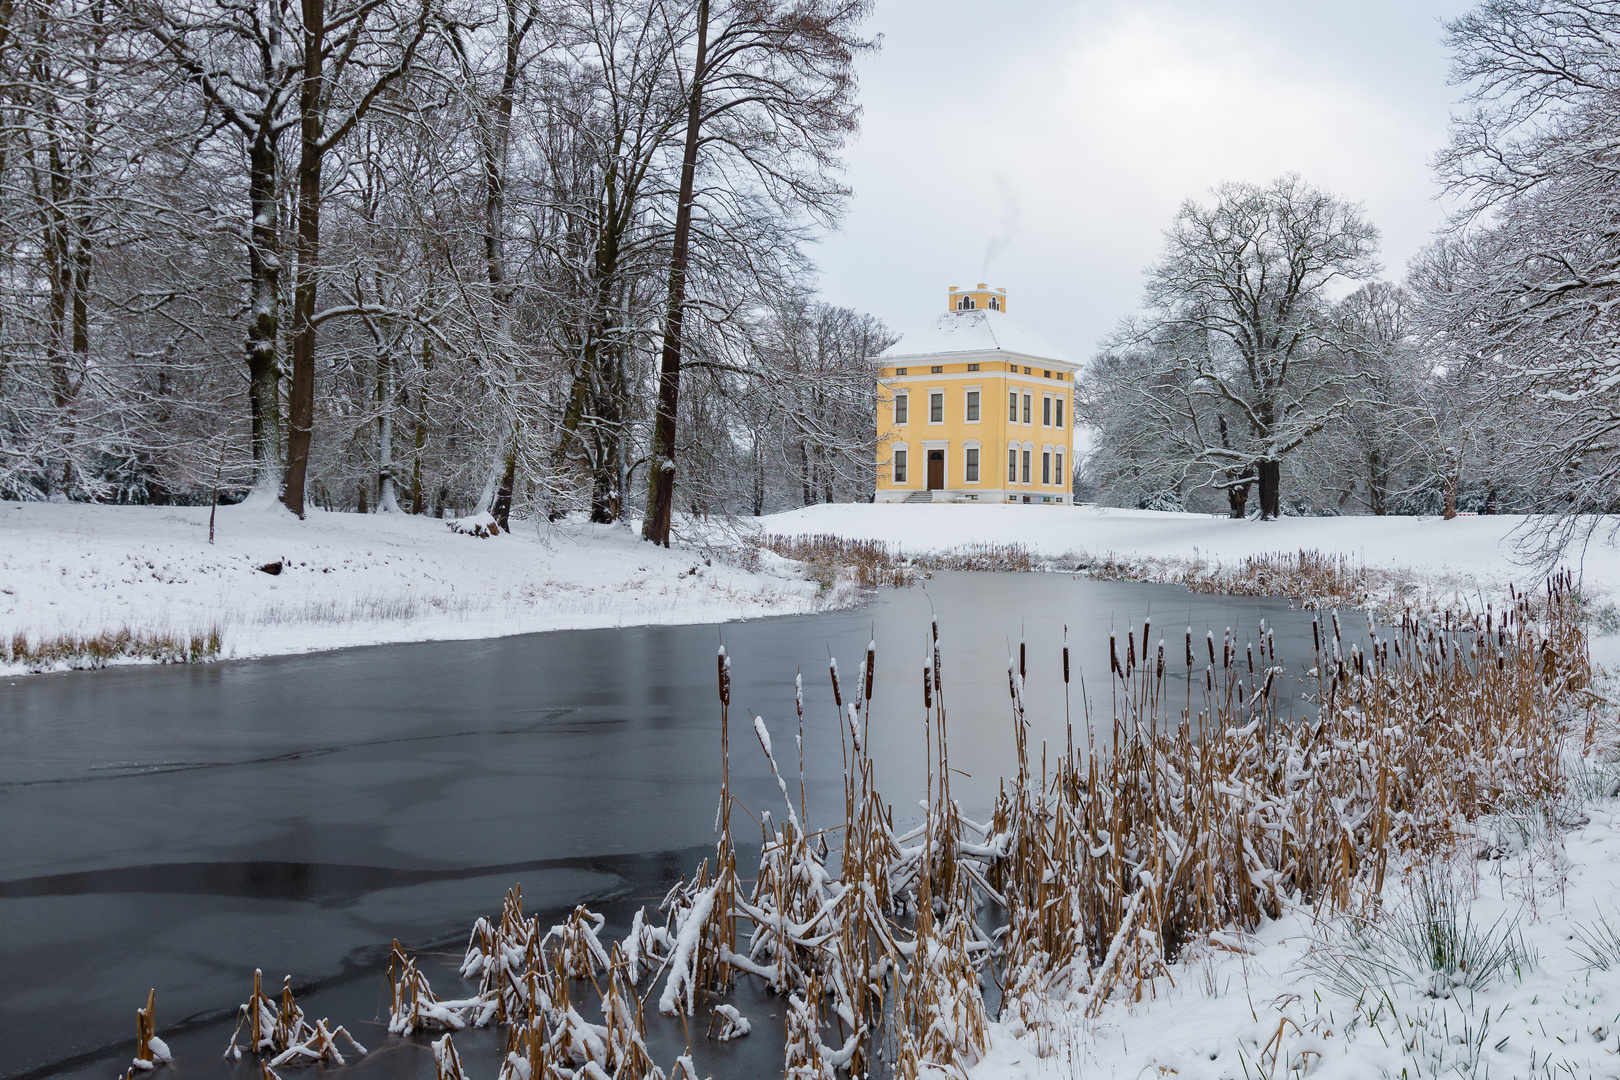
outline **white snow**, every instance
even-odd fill
[[[1308,1076],[1316,1080],[1407,1076],[1620,1077],[1620,949],[1610,949],[1606,968],[1588,963],[1586,937],[1602,938],[1620,927],[1620,801],[1605,799],[1584,806],[1584,822],[1570,831],[1542,836],[1507,859],[1470,858],[1467,849],[1451,869],[1475,933],[1521,937],[1530,961],[1516,972],[1510,967],[1475,989],[1435,985],[1433,976],[1395,964],[1382,988],[1358,1001],[1336,990],[1307,957],[1335,936],[1335,925],[1314,920],[1310,907],[1294,907],[1249,935],[1231,931],[1195,945],[1142,1002],[1110,1000],[1093,1020],[1084,1017],[1082,1000],[1057,1001],[1029,1027],[1013,1016],[991,1026],[991,1050],[971,1073],[972,1080],[1033,1080],[1057,1076],[1136,1077],[1174,1076],[1192,1080]],[[1400,904],[1406,886],[1398,879],[1385,885],[1385,905]]]
[[[1014,353],[1033,360],[1048,359],[1069,364],[1068,358],[1034,332],[998,310],[979,310],[946,312],[926,325],[909,331],[880,356],[886,360],[917,356],[953,353]]]
[[[126,627],[135,632],[184,634],[222,630],[225,657],[283,654],[388,642],[480,638],[537,631],[639,624],[697,623],[820,610],[856,600],[852,589],[823,590],[792,564],[772,556],[752,573],[690,548],[660,549],[624,527],[514,522],[514,532],[487,539],[454,533],[440,520],[416,516],[312,513],[302,522],[276,509],[219,508],[215,544],[208,544],[208,507],[119,507],[76,504],[0,503],[0,636],[23,632],[34,640],[64,634],[93,635]],[[278,561],[284,569],[275,577],[256,568]]]
[[[763,532],[784,535],[833,534],[850,539],[882,540],[911,554],[946,551],[969,544],[1022,544],[1043,558],[1203,559],[1234,563],[1251,556],[1308,549],[1347,556],[1361,566],[1418,572],[1469,591],[1516,583],[1534,588],[1545,576],[1519,548],[1529,522],[1522,516],[1460,516],[1448,522],[1438,517],[1288,517],[1269,522],[1196,514],[1081,506],[1002,504],[862,504],[824,504],[758,519]],[[1620,550],[1596,539],[1586,549],[1569,551],[1566,562],[1589,589],[1620,594]]]

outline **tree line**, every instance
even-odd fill
[[[1231,183],[1181,207],[1146,278],[1143,316],[1123,323],[1104,343],[1078,390],[1081,417],[1098,432],[1080,481],[1105,500],[1144,507],[1205,510],[1271,518],[1283,513],[1536,513],[1549,515],[1548,539],[1559,545],[1602,513],[1620,512],[1620,336],[1620,108],[1620,3],[1606,0],[1486,0],[1445,27],[1454,84],[1462,88],[1465,106],[1435,164],[1457,213],[1397,281],[1380,278],[1377,230],[1359,206],[1290,174],[1265,184]]]
[[[130,502],[280,501],[283,506],[440,514],[584,511],[600,522],[642,514],[647,538],[667,544],[674,512],[749,509],[864,496],[872,472],[872,358],[892,339],[876,318],[817,300],[805,242],[836,222],[849,193],[839,179],[841,148],[857,129],[855,62],[876,45],[860,33],[871,0],[0,0],[0,497]]]

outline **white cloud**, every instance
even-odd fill
[[[1221,4],[1024,5],[987,24],[979,6],[887,0],[877,13],[886,49],[864,69],[865,132],[849,156],[856,197],[844,229],[818,252],[829,299],[870,310],[903,329],[942,308],[945,286],[977,280],[989,248],[991,283],[1008,285],[1013,314],[1079,357],[1089,355],[1097,339],[1138,302],[1141,277],[1178,205],[1223,180],[1264,180],[1287,171],[1365,205],[1384,233],[1385,266],[1395,275],[1441,219],[1427,162],[1443,138],[1450,98],[1435,13],[1376,3],[1348,22],[1341,10],[1297,18],[1298,7],[1266,2]]]

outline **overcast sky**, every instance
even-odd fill
[[[1010,312],[1075,360],[1090,358],[1099,339],[1140,302],[1141,279],[1180,203],[1225,180],[1264,181],[1287,171],[1363,205],[1381,232],[1385,277],[1396,278],[1444,217],[1428,162],[1443,142],[1458,91],[1447,85],[1441,22],[1472,6],[1465,0],[1364,0],[1358,3],[1267,0],[1170,0],[968,3],[961,0],[879,0],[870,28],[884,36],[882,51],[862,63],[863,132],[846,156],[855,195],[841,229],[815,249],[825,299],[873,313],[901,332],[942,312],[947,285],[1007,286]]]

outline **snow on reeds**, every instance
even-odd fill
[[[95,669],[114,663],[141,662],[164,664],[208,662],[218,657],[222,647],[222,630],[216,625],[200,631],[138,630],[127,626],[91,634],[78,633],[32,634],[20,631],[0,636],[0,667],[17,668],[30,672]]]
[[[262,973],[255,969],[252,996],[238,1011],[238,1021],[224,1056],[229,1060],[240,1061],[244,1050],[259,1055],[265,1078],[275,1078],[274,1068],[315,1063],[346,1064],[336,1041],[340,1035],[356,1053],[363,1055],[367,1052],[342,1025],[331,1029],[324,1017],[311,1025],[294,999],[290,976],[285,977],[279,1001],[262,993]],[[245,1026],[247,1038],[246,1047],[237,1045]]]
[[[902,1078],[966,1074],[988,1051],[991,1011],[983,986],[996,981],[1003,1028],[1046,1053],[1074,1038],[1074,1017],[1095,1017],[1112,1002],[1143,1002],[1169,987],[1169,965],[1209,949],[1245,950],[1248,933],[1288,909],[1314,909],[1326,930],[1314,962],[1335,981],[1389,987],[1403,981],[1431,995],[1472,987],[1534,962],[1512,924],[1474,925],[1442,877],[1411,877],[1406,900],[1385,901],[1385,874],[1404,865],[1436,866],[1524,807],[1550,807],[1569,796],[1565,749],[1591,747],[1595,723],[1582,610],[1569,577],[1559,576],[1540,592],[1459,620],[1406,617],[1396,626],[1347,632],[1336,613],[1315,622],[1312,717],[1279,717],[1274,708],[1282,668],[1263,626],[1256,648],[1141,625],[1111,642],[1106,714],[1093,718],[1084,704],[1062,749],[1032,759],[1024,707],[1024,647],[1006,665],[1010,726],[1019,761],[986,822],[971,821],[951,795],[949,711],[936,625],[916,669],[928,777],[922,821],[902,831],[876,786],[866,737],[872,724],[903,720],[870,715],[876,645],[870,645],[850,685],[828,664],[845,764],[842,820],[815,828],[794,785],[763,718],[751,726],[780,793],[781,806],[756,808],[762,847],[753,882],[739,875],[732,826],[729,657],[717,655],[721,763],[716,853],[670,891],[654,917],[639,912],[623,944],[603,944],[601,918],[583,909],[545,933],[512,889],[497,920],[478,920],[461,971],[477,992],[443,1001],[396,943],[390,970],[392,1032],[446,1032],[434,1047],[441,1080],[464,1080],[448,1033],[492,1024],[505,1028],[507,1052],[497,1080],[566,1080],[588,1076],[666,1078],[647,1052],[642,1003],[663,979],[658,1009],[683,1018],[722,1001],[737,978],[756,978],[787,999],[783,1075],[819,1080],[882,1069]],[[255,988],[251,1047],[283,1056],[296,1039],[265,1037],[279,1013]],[[1581,940],[1594,965],[1615,961],[1614,931],[1599,926]],[[711,1014],[711,1036],[746,1036],[748,1019],[732,1005]],[[1282,1059],[1286,1019],[1259,1055]],[[1190,676],[1183,691],[1165,677],[1178,665]],[[582,998],[596,1004],[601,1022],[585,1019]],[[1067,693],[1072,665],[1065,646],[1062,669]],[[1450,1039],[1435,1012],[1433,1039]],[[802,756],[802,684],[796,719]],[[691,1076],[689,1056],[670,1075]]]
[[[758,539],[757,545],[784,558],[805,563],[811,577],[828,584],[845,578],[863,587],[900,587],[914,583],[918,576],[937,570],[1029,571],[1037,567],[1029,550],[1021,544],[968,544],[942,552],[929,552],[910,555],[881,541],[851,539],[832,534],[783,536],[771,534]]]

